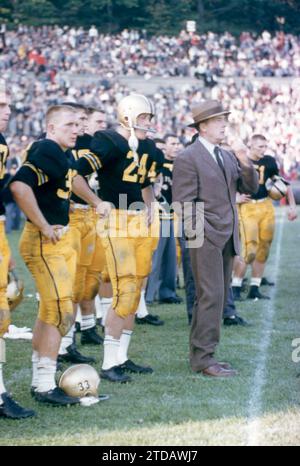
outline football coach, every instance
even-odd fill
[[[258,191],[258,176],[247,154],[247,147],[238,139],[231,144],[232,152],[221,149],[220,144],[224,141],[229,111],[225,110],[220,102],[213,100],[207,100],[191,108],[194,122],[190,126],[197,130],[198,134],[193,143],[184,149],[175,160],[173,174],[173,199],[185,223],[185,205],[192,205],[190,218],[196,235],[204,235],[201,242],[190,242],[190,256],[196,288],[196,298],[192,321],[190,339],[190,362],[192,370],[212,377],[229,377],[237,374],[229,363],[217,361],[214,356],[215,351],[220,339],[220,330],[223,307],[229,289],[234,255],[239,254],[239,242],[238,219],[236,208],[236,191],[251,194]],[[202,204],[203,217],[202,228],[197,223],[197,212]],[[193,248],[193,243],[198,245]]]

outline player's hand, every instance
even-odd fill
[[[251,195],[245,194],[243,194],[237,193],[236,198],[236,203],[238,204],[249,203],[251,200]]]
[[[49,225],[49,224],[44,226],[41,230],[42,235],[44,236],[46,240],[45,242],[51,242],[52,244],[56,244],[61,238],[63,234],[63,228],[65,228],[61,225]]]
[[[110,214],[112,209],[111,206],[112,205],[108,202],[102,201],[97,205],[96,210],[96,212],[99,216],[101,218],[105,218],[109,217]]]
[[[288,220],[291,221],[295,221],[293,220],[297,219],[297,218],[298,214],[297,216],[296,206],[289,206],[288,209]]]

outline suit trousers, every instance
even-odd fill
[[[233,264],[234,251],[233,244],[233,238],[231,237],[222,249],[213,244],[205,238],[202,247],[189,250],[190,254],[192,267],[196,288],[196,298],[191,327],[190,340],[190,363],[192,370],[198,372],[216,363],[214,356],[215,349],[220,339],[220,331],[224,304],[226,301],[230,283]]]

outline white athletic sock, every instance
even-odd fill
[[[73,338],[75,331],[75,325],[73,325],[67,334],[63,337],[62,338],[59,351],[59,355],[62,355],[67,354],[67,347],[70,346],[73,342]]]
[[[99,319],[103,317],[103,311],[102,306],[101,299],[99,295],[97,295],[95,299],[96,318]]]
[[[260,287],[261,283],[261,278],[258,278],[252,277],[250,282],[250,286],[255,286]]]
[[[106,335],[104,341],[104,356],[102,368],[103,370],[107,370],[119,364],[118,359],[118,355],[120,344],[120,340],[116,339],[109,335]]]
[[[1,395],[6,392],[5,385],[4,387],[3,374],[3,365],[4,364],[0,363],[0,395]],[[0,396],[0,404],[2,404],[2,401]]]
[[[37,391],[40,392],[46,392],[55,388],[56,386],[55,378],[56,368],[56,361],[51,359],[47,357],[43,357],[39,359],[37,367],[38,376],[38,380]]]
[[[118,355],[118,360],[119,364],[123,364],[124,362],[128,360],[128,355],[127,355],[130,342],[133,331],[128,330],[124,330],[122,333],[120,340],[120,345]]]
[[[108,311],[112,304],[113,300],[113,298],[101,298],[101,303],[103,315],[102,318],[102,326],[105,326],[106,319]]]
[[[77,309],[76,317],[75,321],[79,323],[81,327],[82,320],[82,316],[81,311],[79,305]]]
[[[33,351],[32,356],[32,381],[31,386],[35,388],[37,387],[38,383],[38,369],[39,355],[37,351]]]
[[[145,297],[145,290],[142,290],[141,293],[140,301],[137,309],[136,314],[138,318],[143,318],[149,314],[146,306]]]
[[[95,316],[95,314],[92,314],[88,315],[82,315],[81,331],[82,331],[95,327],[96,323]]]
[[[242,285],[243,279],[238,277],[233,277],[232,280],[232,286],[235,287],[242,287]]]

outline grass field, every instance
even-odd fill
[[[253,324],[249,328],[223,328],[221,344],[217,353],[221,360],[229,361],[240,372],[238,377],[226,380],[205,378],[190,371],[188,363],[188,330],[185,305],[152,307],[151,312],[160,315],[165,321],[164,327],[137,326],[132,343],[130,357],[135,361],[151,365],[155,370],[154,374],[134,377],[134,382],[126,385],[115,385],[108,382],[101,382],[100,392],[110,394],[110,400],[91,407],[54,408],[36,403],[31,397],[29,392],[31,377],[31,346],[29,341],[7,341],[8,363],[5,368],[6,386],[23,405],[34,408],[38,414],[36,418],[19,421],[0,419],[0,445],[144,445],[148,446],[167,445],[300,445],[300,378],[296,378],[300,371],[300,365],[292,362],[292,340],[300,337],[299,278],[300,250],[300,220],[289,223],[283,210],[277,210],[277,229],[267,270],[267,277],[276,281],[276,287],[263,289],[272,296],[271,301],[241,303],[238,307],[241,315]],[[15,324],[21,326],[33,326],[37,304],[33,298],[27,298],[13,316]],[[26,294],[35,294],[30,276],[18,257],[18,268],[26,283]],[[97,369],[102,361],[102,350],[84,346],[82,350],[84,354],[89,353],[97,358]],[[10,239],[13,250],[17,251],[18,234],[13,234]]]

